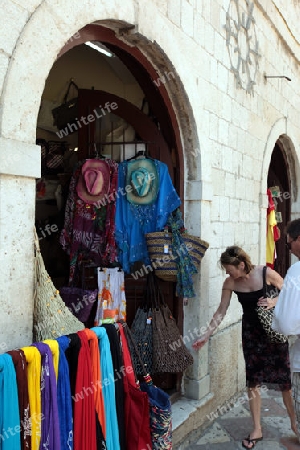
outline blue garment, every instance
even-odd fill
[[[16,378],[16,374],[12,358],[9,354],[2,354],[0,357],[0,450],[21,450],[20,427],[19,403],[18,400],[18,391]]]
[[[118,248],[118,259],[125,273],[129,273],[131,264],[138,260],[146,264],[150,264],[146,241],[145,234],[157,231],[161,231],[164,227],[170,213],[180,206],[181,202],[179,197],[173,185],[169,174],[167,165],[157,160],[154,160],[159,178],[158,183],[158,194],[155,202],[149,205],[135,205],[128,202],[125,189],[126,185],[126,177],[128,165],[131,161],[125,161],[119,164],[118,179],[118,190],[116,204],[116,241]]]
[[[40,352],[42,359],[41,382],[41,409],[43,416],[41,423],[41,435],[40,448],[50,450],[60,450],[60,441],[59,422],[58,415],[57,394],[56,377],[53,362],[53,358],[51,350],[48,344],[40,342],[33,344]]]
[[[68,362],[65,355],[65,351],[69,346],[69,340],[67,336],[62,336],[56,339],[59,345],[59,363],[57,385],[57,396],[60,430],[61,446],[61,450],[73,450],[73,428],[72,424],[73,422],[72,407],[71,392]]]
[[[100,355],[100,361],[102,381],[101,381],[103,394],[106,426],[106,442],[107,450],[120,450],[119,432],[116,408],[115,393],[114,372],[109,339],[105,328],[101,327],[94,327],[90,329],[95,332],[98,338]]]

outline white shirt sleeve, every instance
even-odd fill
[[[290,267],[284,279],[284,283],[274,310],[272,326],[273,329],[287,335],[300,335],[300,261]]]

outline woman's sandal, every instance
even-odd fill
[[[247,449],[253,449],[258,441],[264,440],[263,439],[263,437],[257,438],[255,438],[251,439],[249,434],[249,436],[248,437],[244,439],[244,441],[248,441],[248,446],[246,446],[242,441],[242,446]]]

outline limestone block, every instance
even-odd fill
[[[212,142],[208,148],[212,147],[211,163],[211,167],[217,169],[221,171],[223,169],[222,166],[223,162],[222,153],[222,145],[217,142]],[[211,174],[211,179],[215,181],[214,177],[213,179],[213,174]]]
[[[0,175],[0,227],[1,231],[0,238],[0,295],[2,312],[0,322],[0,342],[7,341],[10,349],[28,344],[31,340],[32,328],[34,263],[33,232],[35,209],[35,180],[30,178]]]
[[[210,391],[210,377],[211,376],[207,375],[200,380],[194,380],[186,378],[184,380],[184,395],[189,398],[192,398],[198,400],[206,396]]]
[[[25,0],[13,0],[14,3],[17,4],[23,8],[30,12],[33,12],[42,2],[42,0],[26,0],[26,2],[23,1]]]
[[[122,7],[117,0],[104,1],[100,2],[96,0],[86,0],[83,2],[79,1],[67,0],[63,2],[60,0],[45,0],[46,6],[51,10],[54,17],[57,17],[59,27],[60,25],[62,31],[69,31],[69,37],[71,37],[74,33],[87,24],[91,23],[98,20],[104,20],[113,18],[115,20],[124,20],[124,18],[130,23],[135,23],[134,3],[131,1],[122,2]],[[152,3],[151,4],[152,10],[156,9]]]
[[[219,139],[219,134],[218,136],[219,130],[219,117],[214,114],[210,114],[209,133],[209,135],[210,139],[218,141]]]
[[[207,52],[211,55],[215,54],[214,53],[214,45],[215,33],[213,28],[210,23],[210,22],[205,21],[205,48]],[[209,1],[204,4],[209,5]]]
[[[240,202],[239,200],[234,198],[230,198],[229,201],[229,205],[230,217],[233,222],[239,215],[240,206]]]
[[[213,198],[211,212],[211,221],[219,221],[220,219],[220,205],[221,197],[218,195],[214,195]]]
[[[182,29],[188,36],[193,37],[194,33],[193,25],[194,21],[193,12],[193,8],[191,4],[186,0],[181,0],[181,25]]]
[[[218,195],[220,196],[224,195],[224,188],[226,188],[225,183],[225,171],[213,168],[212,169],[212,179],[214,180],[213,187],[214,191],[214,195]]]
[[[217,247],[222,248],[223,246],[223,239],[224,227],[224,223],[220,222],[213,222],[212,224],[211,222],[212,233],[214,244]]]
[[[243,199],[245,198],[245,179],[242,177],[240,177],[236,179],[236,192],[235,197],[242,200]],[[241,207],[240,214],[242,210],[242,204]],[[243,212],[242,215],[243,217]],[[241,216],[240,218],[242,218]]]
[[[233,108],[232,101],[230,98],[231,97],[226,97],[230,102],[230,118],[228,119],[230,123],[230,125],[228,133],[228,137],[230,145],[233,149],[238,150],[239,150],[237,139],[238,133],[240,129],[232,123],[232,112]],[[235,151],[235,157],[237,156]],[[238,161],[238,159],[235,160]],[[229,110],[228,113],[229,115]]]
[[[241,332],[240,323],[229,327],[214,335],[210,340],[210,362],[211,392],[217,393],[218,401],[219,402],[217,406],[221,406],[224,402],[238,391],[239,381],[239,373],[236,368],[239,366],[241,357],[240,346]]]
[[[15,314],[14,310],[11,306],[10,314],[3,314],[0,320],[0,330],[4,330],[4,333],[0,332],[0,354],[7,352],[7,351],[22,347],[31,345],[32,341],[32,329],[33,325],[32,310],[31,308],[30,312],[24,310],[20,315]],[[19,301],[23,301],[22,292],[20,292],[18,297]],[[7,297],[9,301],[11,297]]]
[[[13,2],[9,0],[1,3],[1,17],[0,40],[0,48],[9,55],[11,55],[16,45],[16,43],[23,28],[28,19],[29,15],[27,11]]]
[[[221,198],[220,196],[220,201],[219,205],[220,211],[220,220],[224,222],[228,222],[230,218],[229,211],[230,213],[229,204],[229,197],[222,196]]]
[[[2,93],[3,85],[7,70],[9,62],[9,56],[4,53],[0,51],[0,99]]]
[[[201,200],[202,196],[202,185],[201,181],[187,181],[185,184],[185,196],[187,199],[188,197],[190,201],[198,200]]]
[[[230,74],[227,67],[220,61],[219,61],[217,66],[218,76],[218,81],[217,86],[220,91],[226,94],[228,90],[228,78]],[[224,46],[225,42],[222,38],[222,42],[219,42],[219,45]],[[226,114],[225,116],[227,120],[229,120]],[[224,52],[222,52],[223,56]]]
[[[203,2],[202,11],[203,19],[204,17],[205,22],[210,23],[211,9],[211,2]]]
[[[221,7],[218,2],[211,2],[210,7],[210,22],[218,34],[219,34],[221,27],[223,24],[220,23],[220,17]]]
[[[195,11],[194,12],[194,39],[199,45],[203,46],[204,44],[204,37],[205,39],[204,32],[204,27],[203,18],[199,12]]]
[[[229,172],[225,172],[225,183],[223,187],[223,194],[226,196],[230,197],[234,196],[235,192],[236,182],[236,178],[233,174]]]
[[[210,81],[216,88],[218,85],[218,62],[215,58],[211,58],[210,61]]]
[[[0,173],[5,174],[16,175],[28,177],[39,178],[41,169],[41,147],[34,144],[29,144],[0,137]]]
[[[195,226],[196,226],[200,227],[201,221],[201,211],[200,207],[199,202],[193,201],[187,201],[185,204],[187,208],[186,210],[185,217],[185,226],[189,231],[192,225],[195,228]]]
[[[219,142],[225,145],[228,145],[229,126],[229,122],[228,121],[223,119],[224,118],[219,118],[218,124],[219,130],[218,129]]]
[[[212,201],[205,200],[201,200],[201,224],[200,237],[205,240],[209,242],[210,232],[210,223],[211,209]],[[197,224],[195,224],[196,228],[195,229],[195,234],[197,230]],[[191,232],[194,231],[192,226],[191,231]],[[199,234],[199,229],[198,232]]]
[[[168,0],[168,12],[167,10],[168,18],[178,27],[180,27],[181,22],[181,0]]]

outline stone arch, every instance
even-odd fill
[[[185,161],[186,179],[193,180],[199,178],[200,158],[200,150],[193,113],[189,100],[182,83],[170,59],[167,55],[171,49],[163,48],[151,37],[141,35],[142,29],[146,22],[143,17],[150,13],[142,14],[134,0],[130,0],[125,4],[119,0],[98,2],[91,0],[87,2],[76,2],[68,0],[56,8],[53,3],[43,1],[39,7],[35,10],[23,30],[18,40],[7,71],[1,99],[2,107],[0,118],[0,130],[3,137],[9,139],[33,144],[35,141],[36,123],[41,98],[47,77],[52,66],[65,44],[72,39],[76,40],[76,33],[87,24],[92,23],[99,24],[117,30],[122,39],[128,41],[130,46],[137,46],[152,64],[158,76],[165,72],[172,72],[175,76],[170,79],[163,88],[171,100],[179,127],[179,132],[184,150],[182,157]],[[142,22],[139,26],[139,32],[132,30],[138,21]]]
[[[272,154],[275,144],[279,141],[286,158],[291,182],[291,206],[292,212],[300,212],[300,208],[297,206],[299,194],[298,187],[298,176],[300,168],[299,161],[295,148],[294,142],[298,141],[294,138],[293,128],[286,117],[282,117],[275,122],[272,127],[266,141],[262,163],[260,201],[261,216],[260,229],[260,260],[265,262],[265,247],[266,243],[265,228],[266,224],[265,223],[266,211],[268,204],[266,194],[266,182]]]

